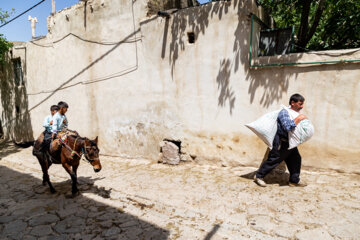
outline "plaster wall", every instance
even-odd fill
[[[49,106],[61,100],[71,105],[68,112],[69,127],[90,138],[99,137],[101,153],[110,155],[153,158],[157,159],[160,141],[165,138],[180,139],[187,152],[192,154],[198,161],[211,161],[226,165],[259,165],[266,150],[265,146],[244,124],[253,121],[267,112],[279,109],[281,104],[286,105],[291,94],[298,92],[306,97],[304,112],[312,120],[316,132],[311,140],[299,147],[306,167],[331,168],[348,171],[358,170],[360,113],[356,110],[360,103],[359,64],[341,64],[294,67],[250,68],[248,62],[250,38],[250,13],[262,14],[253,1],[217,2],[178,11],[168,19],[155,16],[147,17],[146,1],[134,1],[96,0],[80,3],[48,18],[49,34],[44,38],[27,44],[27,93],[32,126],[35,138],[42,131],[41,122],[49,112]],[[296,61],[308,60],[313,55],[304,54],[293,56]],[[187,33],[195,33],[195,43],[190,45]],[[347,53],[347,57],[359,58],[359,52]],[[286,61],[278,57],[271,59],[253,61]],[[327,60],[329,55],[316,55],[316,59]],[[342,52],[337,50],[335,58],[340,59]]]

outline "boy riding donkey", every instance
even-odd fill
[[[60,149],[62,143],[61,143],[60,139],[55,137],[62,137],[62,141],[65,141],[66,136],[70,135],[79,136],[77,132],[67,129],[68,123],[65,113],[67,112],[68,108],[68,104],[62,101],[55,105],[51,106],[50,110],[52,115],[47,116],[44,120],[43,126],[45,127],[45,131],[41,133],[41,134],[36,141],[34,145],[33,151],[33,155],[37,156],[41,156],[46,153],[47,149],[51,153],[53,153]]]
[[[67,111],[69,107],[67,103],[61,101],[58,104],[59,109],[57,113],[53,116],[52,123],[52,135],[51,137],[52,141],[50,145],[49,152],[53,153],[60,149],[62,143],[66,142],[66,139],[68,135],[79,136],[79,134],[75,131],[74,131],[67,129],[68,125],[68,121],[65,114]]]
[[[52,105],[50,108],[51,115],[46,116],[43,122],[43,126],[45,129],[40,135],[37,139],[34,144],[33,153],[33,155],[42,155],[45,150],[48,149],[49,145],[51,141],[52,133],[52,125],[53,121],[52,119],[55,114],[59,109],[60,108],[56,105]]]
[[[101,165],[99,157],[99,150],[97,146],[97,136],[93,141],[85,137],[83,138],[75,131],[67,130],[68,122],[65,113],[68,111],[68,105],[64,102],[59,102],[58,104],[59,110],[54,115],[50,123],[51,127],[50,140],[52,140],[50,144],[45,144],[46,146],[50,145],[50,147],[45,147],[40,155],[33,154],[37,157],[43,173],[43,185],[48,183],[51,193],[55,193],[56,191],[51,182],[48,172],[49,167],[53,164],[61,164],[71,177],[72,183],[72,193],[74,197],[79,191],[77,187],[77,169],[82,156],[92,165],[95,172],[99,172],[101,169]],[[34,153],[35,151],[35,145],[34,147]]]

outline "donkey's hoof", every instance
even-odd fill
[[[80,194],[80,192],[78,191],[74,192],[72,192],[72,196],[73,198],[79,196]]]
[[[56,190],[52,188],[51,190],[50,188],[50,192],[53,194],[57,193],[56,192]]]

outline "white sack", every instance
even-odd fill
[[[309,119],[304,119],[298,124],[294,130],[289,132],[288,134],[289,142],[289,146],[288,150],[294,148],[303,143],[307,141],[313,136],[314,132],[314,127]],[[299,114],[299,113],[287,107],[283,107],[289,112],[290,117],[292,120],[296,118]]]
[[[277,120],[280,110],[278,110],[266,114],[261,117],[255,121],[251,123],[247,124],[245,124],[245,126],[252,130],[261,140],[263,140],[266,145],[271,149],[272,149],[272,147],[273,141],[277,131]]]

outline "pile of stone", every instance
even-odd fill
[[[182,144],[181,140],[176,139],[165,139],[159,143],[160,147],[159,162],[162,163],[166,164],[177,165],[182,161],[184,162],[189,161],[193,158],[187,153],[186,152],[186,146],[182,145]]]

